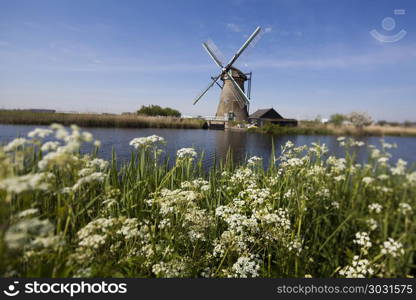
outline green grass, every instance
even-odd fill
[[[132,149],[131,160],[119,169],[116,152],[109,163],[95,158],[96,149],[89,155],[81,155],[78,151],[81,142],[93,142],[90,136],[73,127],[72,132],[55,125],[52,133],[62,139],[58,149],[47,152],[38,136],[52,132],[36,131],[28,140],[18,140],[0,149],[0,276],[43,277],[69,277],[73,276],[100,277],[252,277],[321,277],[358,276],[402,277],[415,275],[416,223],[414,211],[416,199],[416,174],[401,161],[396,165],[386,163],[388,145],[384,144],[380,152],[374,151],[367,165],[356,165],[354,152],[349,151],[345,159],[329,157],[323,144],[296,148],[288,142],[278,158],[273,152],[270,166],[262,166],[262,158],[252,158],[246,163],[235,165],[230,156],[209,170],[203,170],[201,154],[197,158],[192,150],[185,150],[172,166],[159,155],[164,143],[156,137],[134,141],[138,149]],[[354,256],[365,265],[360,272],[351,266]],[[347,147],[355,144],[354,140],[347,140]],[[360,231],[361,241],[354,241]],[[389,239],[398,249],[388,245]]]

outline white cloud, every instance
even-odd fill
[[[237,25],[233,23],[229,23],[227,24],[226,25],[227,29],[233,32],[241,32],[241,30],[240,26]]]

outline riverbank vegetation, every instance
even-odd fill
[[[196,129],[202,128],[204,121],[197,119],[186,119],[175,117],[166,117],[148,116],[132,114],[121,115],[111,114],[66,113],[31,112],[29,111],[17,111],[7,110],[5,111],[0,111],[0,123],[7,124],[45,125],[50,125],[53,123],[59,123],[68,126],[72,124],[84,127],[110,127],[133,128],[173,128]]]
[[[373,123],[372,117],[363,112],[353,112],[347,115],[337,113],[330,116],[329,120],[325,121],[318,117],[313,121],[300,121],[298,127],[281,126],[269,123],[261,127],[253,127],[249,128],[249,131],[278,135],[326,135],[349,136],[416,136],[416,124],[407,121],[402,124],[396,123],[391,123],[384,121]]]
[[[282,126],[271,124],[267,124],[261,127],[253,127],[248,129],[249,132],[254,132],[265,133],[275,135],[326,135],[349,136],[416,136],[416,127],[395,126],[383,125],[373,125],[358,127],[351,125],[346,125],[336,126],[332,124],[324,124],[312,121],[300,121],[299,126],[295,127]]]
[[[206,122],[201,118],[183,118],[168,116],[152,116],[138,115],[134,113],[121,115],[111,114],[66,113],[36,112],[21,110],[0,110],[0,124],[47,125],[57,123],[67,126],[74,124],[83,127],[109,127],[132,128],[166,128],[199,129],[206,128]],[[408,122],[404,124],[391,124],[384,122],[365,126],[365,125],[360,126],[351,124],[341,124],[329,122],[325,124],[319,121],[300,121],[297,127],[280,126],[271,124],[267,124],[261,127],[252,127],[247,129],[248,123],[231,122],[229,126],[252,132],[256,132],[277,135],[327,135],[350,136],[416,136],[416,126]]]
[[[157,136],[135,138],[126,146],[132,149],[131,161],[118,168],[116,152],[110,162],[95,157],[100,143],[74,125],[69,129],[55,124],[49,129],[35,129],[25,138],[19,138],[0,148],[0,275],[4,277],[267,277],[410,277],[415,275],[416,223],[416,172],[408,168],[406,161],[391,162],[388,150],[395,146],[381,141],[380,148],[371,147],[368,163],[359,165],[355,160],[355,149],[367,146],[352,139],[338,138],[346,150],[346,157],[328,156],[326,145],[296,146],[287,141],[279,156],[272,154],[270,166],[263,166],[263,158],[253,157],[243,164],[235,165],[230,157],[209,170],[203,170],[201,156],[191,148],[179,149],[172,165],[162,156],[165,140]],[[90,154],[79,154],[81,143],[92,143],[96,149]],[[42,141],[49,136],[55,136],[55,140]]]
[[[143,105],[137,112],[138,115],[149,116],[158,116],[173,117],[177,117],[177,118],[181,117],[181,113],[177,110],[168,107],[164,108],[158,105],[153,105],[145,106]]]

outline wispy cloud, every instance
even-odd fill
[[[137,64],[125,64],[121,65],[103,64],[101,60],[97,60],[88,65],[68,65],[46,66],[40,66],[44,70],[56,71],[71,72],[121,72],[144,73],[173,72],[183,73],[184,72],[199,72],[204,71],[208,72],[212,69],[212,65],[206,64],[165,64],[159,65]]]
[[[332,56],[326,56],[309,58],[289,59],[271,59],[254,61],[250,63],[250,67],[273,68],[310,68],[315,69],[338,68],[352,68],[374,66],[378,66],[401,63],[410,63],[415,61],[416,57],[416,46],[410,47],[398,47],[394,49],[385,49],[377,52],[354,55]]]
[[[230,23],[226,24],[227,29],[233,32],[241,32],[241,30],[240,26],[236,25],[238,24],[233,23]]]

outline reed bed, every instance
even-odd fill
[[[174,117],[154,117],[139,115],[128,115],[94,114],[56,113],[21,111],[0,111],[0,123],[7,124],[47,125],[58,123],[68,126],[72,124],[75,124],[82,127],[111,127],[134,128],[171,128],[194,129],[201,129],[204,123],[202,120],[196,119],[186,119]]]
[[[381,141],[380,149],[373,147],[367,164],[356,164],[355,149],[367,146],[352,139],[339,138],[339,142],[346,148],[346,156],[341,158],[328,155],[326,145],[316,145],[296,147],[290,142],[283,146],[281,155],[272,154],[269,166],[263,166],[263,158],[251,157],[244,163],[235,165],[230,156],[207,171],[202,168],[202,157],[191,148],[178,149],[174,165],[161,156],[165,141],[157,136],[134,138],[127,147],[132,147],[131,160],[118,168],[116,152],[109,162],[95,157],[100,143],[74,125],[69,129],[55,124],[49,129],[35,129],[25,138],[19,138],[0,148],[0,274],[4,277],[308,277],[411,277],[415,275],[416,224],[414,209],[416,202],[416,172],[408,168],[405,161],[390,162],[389,149],[395,146]],[[91,143],[96,147],[91,154],[79,154],[81,143]],[[56,141],[42,142],[47,135],[55,135]]]

